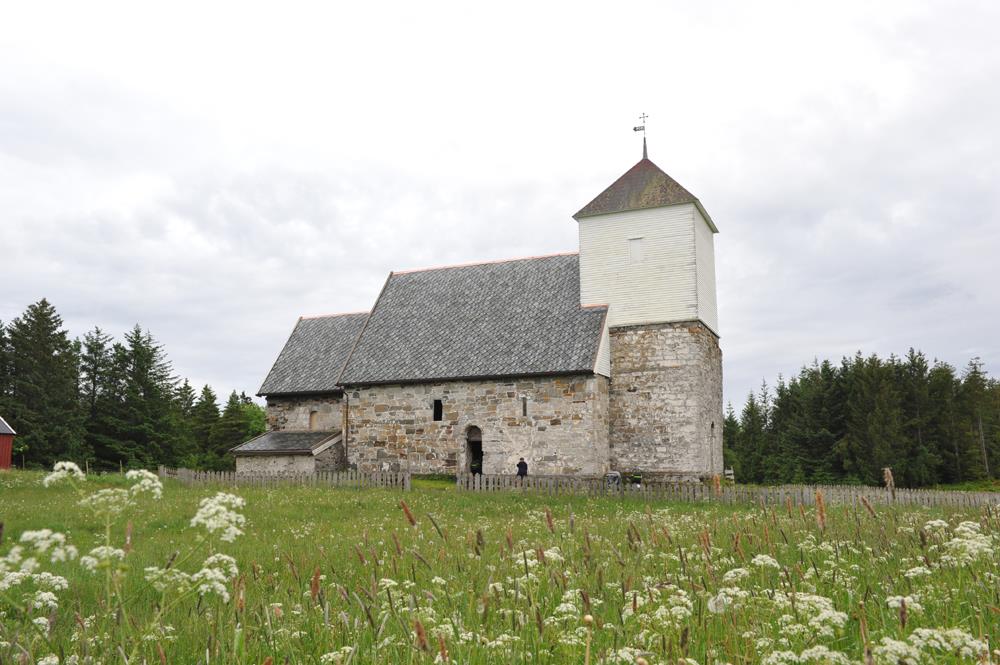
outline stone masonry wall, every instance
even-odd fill
[[[514,473],[518,458],[523,456],[529,465],[529,474],[601,475],[608,469],[608,379],[597,374],[565,377],[547,377],[500,381],[468,381],[427,384],[374,386],[348,390],[348,433],[347,454],[350,465],[361,471],[410,471],[414,473],[452,473],[468,471],[466,436],[471,425],[482,429],[483,473]],[[433,400],[443,400],[443,420],[433,421]],[[523,417],[521,396],[528,396],[528,415]]]
[[[313,474],[316,468],[315,458],[311,455],[245,455],[236,457],[236,474],[276,474],[280,473],[289,474]]]
[[[343,443],[336,443],[314,457],[316,471],[340,471],[345,470],[347,466]]]
[[[699,321],[621,327],[611,329],[612,377],[610,400],[610,454],[612,468],[625,472],[636,471],[655,476],[709,475],[722,472],[722,434],[723,416],[722,393],[722,358],[717,336]]]
[[[342,418],[343,406],[342,399],[331,396],[309,396],[307,397],[268,397],[266,411],[269,431],[297,430],[304,431],[309,429],[309,417],[312,410],[317,412],[316,431],[334,431],[342,429]]]

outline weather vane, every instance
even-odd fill
[[[634,132],[645,132],[645,122],[648,117],[648,114],[643,113],[639,117],[641,124],[632,128]]]

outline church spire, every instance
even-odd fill
[[[647,149],[646,138],[644,134],[643,139],[643,153],[642,157],[644,160],[648,159],[648,154]]]

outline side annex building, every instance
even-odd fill
[[[699,200],[649,160],[644,146],[642,159],[574,216],[579,228],[579,250],[572,253],[391,273],[370,312],[299,319],[258,393],[267,399],[268,432],[233,449],[238,473],[312,472],[316,470],[407,471],[414,473],[513,473],[518,458],[525,457],[531,474],[598,476],[612,470],[641,473],[645,477],[692,478],[722,473],[722,370],[715,286],[714,235],[718,230]]]

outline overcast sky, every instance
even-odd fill
[[[43,296],[56,306],[74,336],[97,325],[118,336],[138,322],[164,344],[178,374],[227,394],[232,389],[255,393],[299,315],[368,310],[390,270],[576,250],[575,212],[639,159],[641,146],[631,127],[647,112],[651,159],[701,199],[717,223],[716,254],[726,398],[739,407],[749,390],[814,360],[855,353],[904,353],[911,345],[959,367],[979,355],[992,374],[1000,374],[1000,144],[1000,4],[993,2],[727,2],[573,3],[289,2],[262,3],[91,3],[8,2],[0,20],[0,316],[6,322]]]

